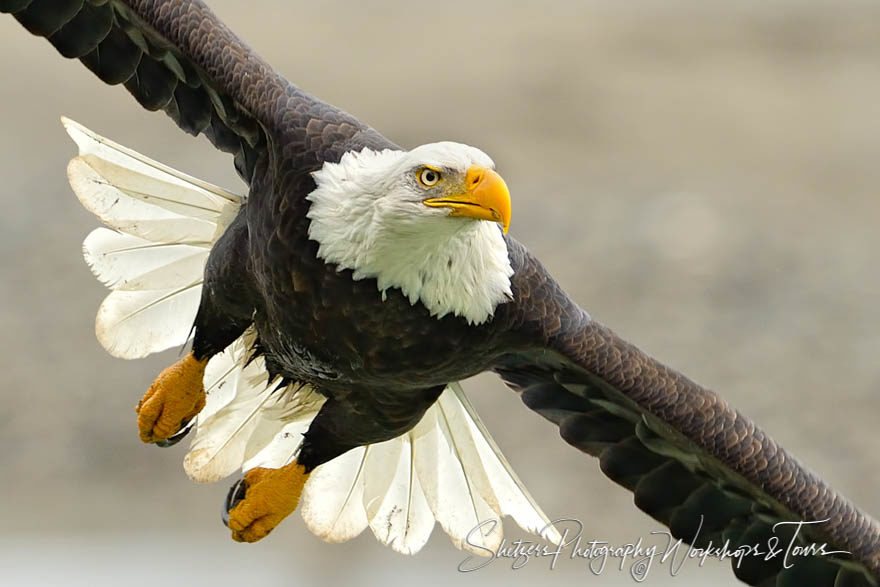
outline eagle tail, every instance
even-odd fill
[[[256,333],[251,328],[224,351],[211,359],[206,369],[204,380],[206,404],[195,421],[196,433],[189,452],[184,458],[184,469],[193,480],[201,483],[217,481],[233,474],[240,469],[247,470],[257,466],[277,468],[290,463],[303,435],[325,399],[308,386],[290,385],[282,390],[277,380],[270,382],[263,357],[250,355]],[[293,440],[288,443],[281,442],[289,438]]]
[[[427,541],[437,521],[458,547],[484,556],[497,549],[502,537],[501,516],[510,516],[524,530],[542,535],[557,544],[562,538],[526,490],[487,432],[458,384],[450,384],[413,430],[387,442],[356,448],[315,469],[307,481],[301,500],[301,513],[310,531],[328,542],[341,542],[354,538],[369,527],[379,541],[406,555],[418,552]],[[270,382],[261,357],[251,357],[253,334],[252,329],[209,362],[204,379],[208,402],[195,421],[196,434],[183,466],[196,482],[211,482],[258,467],[279,468],[291,463],[299,452],[303,435],[325,400],[309,386],[293,384],[281,389],[278,381]]]
[[[345,541],[369,527],[379,541],[402,553],[413,554],[425,544],[436,521],[449,536],[456,547],[485,556],[496,551],[502,540],[501,516],[510,516],[523,529],[558,544],[562,537],[523,486],[486,431],[458,384],[448,386],[411,431],[389,441],[357,448],[317,468],[307,482],[303,495],[302,516],[313,533],[329,541]]]
[[[96,334],[101,344],[112,355],[127,359],[138,358],[186,343],[199,303],[205,263],[212,245],[233,219],[243,200],[230,192],[188,176],[101,137],[72,120],[62,118],[63,125],[79,148],[79,155],[70,161],[67,171],[71,187],[85,208],[94,213],[108,228],[97,228],[83,242],[84,257],[97,278],[112,290],[100,306],[96,320]]]
[[[96,229],[84,240],[84,257],[96,276],[112,290],[99,309],[95,328],[99,341],[114,357],[138,358],[186,343],[199,304],[205,264],[212,245],[234,218],[244,198],[181,173],[100,136],[69,119],[61,119],[80,151],[67,167],[70,184],[83,205],[109,227]],[[478,418],[458,383],[450,384],[413,430],[389,441],[357,448],[315,469],[306,484],[301,502],[303,518],[311,531],[327,541],[339,542],[353,538],[369,527],[380,542],[410,555],[424,547],[436,522],[448,533],[457,547],[487,556],[501,542],[500,516],[509,515],[523,528],[558,544],[562,538],[526,490]],[[251,329],[208,363],[205,374],[206,406],[192,423],[196,435],[183,467],[196,482],[210,482],[257,467],[280,468],[296,459],[303,436],[325,399],[308,386],[293,384],[281,389],[280,381],[270,381],[262,357],[251,356],[255,334]]]

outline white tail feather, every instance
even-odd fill
[[[458,403],[467,415],[466,422],[495,497],[500,514],[512,517],[517,524],[525,530],[542,536],[555,544],[561,544],[562,537],[557,528],[550,523],[548,518],[522,483],[492,437],[486,429],[464,392],[460,384],[456,382],[449,385]]]
[[[303,436],[307,431],[316,411],[302,417],[303,418],[285,424],[282,428],[265,448],[241,465],[243,472],[257,467],[272,468],[280,468],[293,462],[299,450]]]
[[[80,156],[92,155],[97,158],[130,170],[137,175],[165,179],[168,183],[182,187],[187,190],[210,194],[207,200],[225,200],[239,206],[243,197],[178,171],[97,134],[76,122],[63,116],[61,121],[69,135],[78,146]],[[202,204],[206,201],[196,198],[193,202]]]
[[[83,250],[86,261],[99,280],[112,290],[149,290],[173,288],[187,282],[192,281],[193,277],[201,274],[210,251],[210,247],[173,243],[157,243],[104,228],[97,228],[88,235],[83,244]]]
[[[486,475],[480,466],[473,467],[473,456],[465,446],[470,439],[463,438],[461,433],[468,437],[468,431],[457,426],[453,430],[449,425],[439,400],[412,431],[416,446],[415,468],[429,505],[437,520],[459,549],[474,550],[475,546],[493,549],[500,543],[501,532],[497,531],[485,536],[478,530],[472,533],[483,521],[498,519],[498,515],[488,503],[483,492],[475,480],[479,475]]]
[[[81,151],[68,167],[70,183],[83,205],[114,230],[98,228],[84,241],[84,256],[96,277],[113,290],[100,306],[96,326],[99,341],[113,355],[126,358],[140,357],[185,343],[200,300],[204,267],[211,247],[237,213],[243,198],[174,170],[108,140],[67,119],[61,120]],[[503,533],[494,523],[474,531],[478,524],[508,515],[527,531],[538,532],[547,527],[545,538],[558,543],[561,538],[523,486],[486,431],[458,384],[451,384],[412,431],[386,442],[354,449],[314,470],[303,491],[301,513],[310,530],[327,541],[345,541],[370,528],[378,540],[399,552],[413,554],[425,545],[437,521],[457,546],[481,554],[499,545]],[[183,466],[195,481],[212,481],[256,467],[280,468],[296,459],[304,434],[325,400],[307,386],[292,385],[283,389],[269,380],[262,357],[249,360],[255,334],[251,330],[210,361],[204,379],[208,402],[197,418],[195,438]]]
[[[364,503],[364,479],[367,460],[371,456],[372,446],[368,445],[351,450],[330,462],[315,469],[306,483],[302,494],[301,514],[308,528],[318,536],[327,541],[334,542],[346,541],[359,535],[368,525]]]
[[[281,394],[275,394],[275,386],[249,385],[244,375],[244,369],[238,367],[225,380],[234,395],[229,403],[207,417],[198,416],[196,435],[189,452],[184,459],[184,467],[188,475],[197,482],[212,482],[223,478],[237,471],[243,462],[249,458],[247,448],[258,427],[262,423],[262,436],[266,436],[271,431],[273,435],[284,425],[271,419],[263,423],[263,410],[270,410],[276,403]]]
[[[197,482],[212,482],[223,478],[242,468],[243,463],[254,460],[254,466],[262,466],[262,462],[275,462],[278,458],[277,453],[293,452],[280,436],[288,424],[306,421],[310,422],[323,402],[323,398],[314,393],[308,386],[292,386],[280,391],[277,382],[269,383],[263,357],[258,357],[248,362],[248,347],[242,337],[209,362],[205,377],[213,380],[206,389],[208,406],[198,415],[196,434],[189,452],[184,459],[184,467],[190,477]],[[260,454],[271,445],[272,449],[269,454]],[[218,371],[223,374],[214,379]]]
[[[368,464],[364,501],[373,534],[379,541],[404,554],[415,554],[426,544],[435,524],[435,519],[420,483],[414,464],[416,446],[410,432],[396,439],[376,445],[373,457]],[[385,473],[384,469],[391,467],[389,484],[381,483]],[[371,482],[374,478],[380,482],[379,488],[373,489]]]
[[[166,290],[123,291],[112,291],[100,305],[96,320],[96,335],[100,343],[111,355],[125,359],[141,358],[158,351],[185,344],[200,300],[201,282],[197,282]]]
[[[186,343],[199,304],[204,266],[213,243],[233,219],[242,202],[241,198],[225,190],[190,177],[99,136],[71,120],[62,118],[65,128],[78,145],[80,153],[68,165],[68,178],[81,203],[115,231],[97,228],[84,241],[84,256],[95,275],[114,291],[102,302],[96,321],[96,334],[101,343],[112,355],[123,358],[138,358]]]

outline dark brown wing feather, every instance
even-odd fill
[[[325,160],[337,160],[346,150],[368,146],[379,148],[395,146],[350,115],[311,96],[290,84],[229,30],[200,0],[0,0],[0,12],[11,13],[29,32],[47,38],[64,57],[78,58],[106,84],[123,84],[144,108],[165,111],[183,130],[193,135],[204,133],[218,149],[234,154],[237,171],[249,183],[258,156],[270,146],[284,146],[277,156],[289,159],[296,168],[313,169]]]
[[[786,546],[795,526],[772,528],[778,522],[828,520],[822,524],[804,526],[799,534],[800,543],[828,543],[827,551],[849,551],[851,555],[794,557],[794,567],[783,570],[781,555],[766,561],[761,557],[746,557],[734,573],[750,585],[793,585],[806,586],[877,585],[880,574],[880,525],[838,493],[814,473],[803,466],[754,423],[715,394],[655,360],[593,320],[566,296],[542,266],[519,245],[511,240],[512,255],[518,267],[515,282],[516,309],[512,311],[517,329],[539,339],[538,347],[505,357],[496,369],[531,408],[558,425],[563,440],[598,459],[603,473],[633,492],[636,506],[669,527],[675,537],[704,547],[710,540],[717,546],[729,538],[733,551],[738,545],[765,544],[774,535]]]

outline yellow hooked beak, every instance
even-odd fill
[[[452,209],[450,216],[466,217],[497,222],[502,225],[504,233],[508,232],[511,215],[511,206],[510,195],[507,185],[501,176],[493,170],[485,167],[474,165],[468,170],[465,183],[466,189],[463,193],[424,200],[424,204],[431,207],[447,207]]]

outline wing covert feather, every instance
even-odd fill
[[[146,110],[164,110],[183,131],[194,135],[203,134],[219,149],[234,155],[236,170],[249,183],[257,160],[271,145],[279,146],[278,155],[287,158],[294,168],[318,164],[326,160],[337,160],[345,150],[367,146],[375,148],[395,148],[392,143],[354,117],[296,88],[246,45],[199,0],[1,0],[0,12],[11,13],[30,33],[47,38],[64,57],[76,58],[108,85],[122,84]]]

